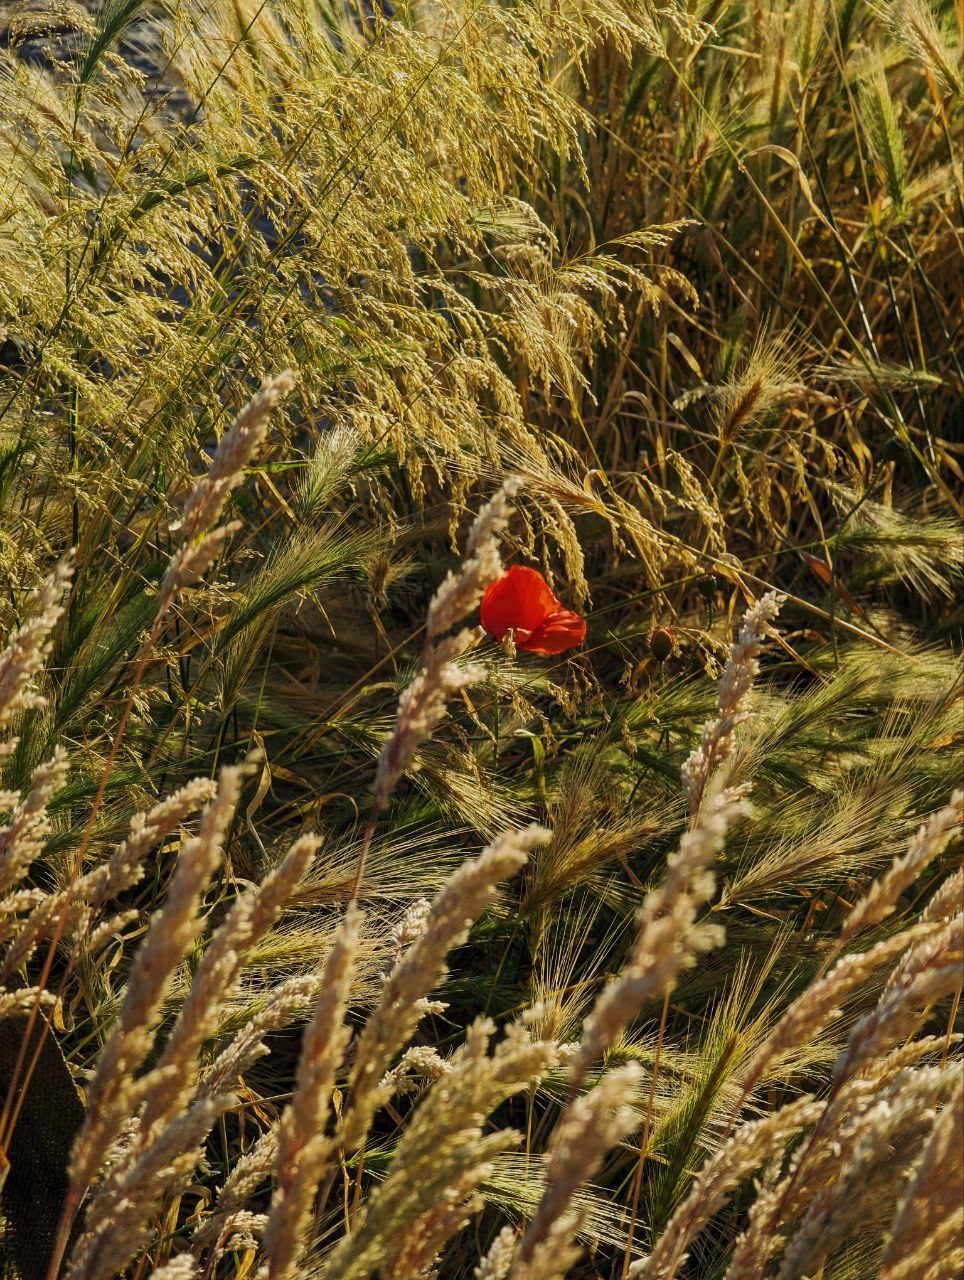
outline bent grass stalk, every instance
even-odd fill
[[[93,832],[145,671],[155,649],[174,599],[197,572],[203,573],[209,565],[211,554],[225,536],[208,532],[221,513],[230,491],[242,481],[244,470],[266,430],[268,416],[279,398],[293,386],[292,375],[286,374],[265,383],[261,391],[240,414],[222,442],[209,471],[192,492],[184,511],[185,537],[165,573],[160,599],[151,629],[140,646],[130,687],[101,775],[73,864],[61,914],[55,923],[37,986],[43,988],[48,981],[67,916],[67,911],[92,838]],[[0,1158],[4,1158],[49,1029],[45,1020],[21,1084],[27,1049],[40,1012],[39,998],[31,1009],[21,1048],[16,1059],[0,1119]],[[67,1197],[48,1273],[50,1280],[55,1280],[84,1189],[72,1187]],[[69,974],[66,969],[58,988],[58,997],[63,994]]]

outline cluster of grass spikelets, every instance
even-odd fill
[[[182,839],[163,902],[134,951],[120,1007],[91,1069],[56,1227],[50,1238],[36,1236],[20,1253],[50,1275],[106,1280],[126,1273],[197,1278],[240,1256],[243,1273],[414,1277],[435,1272],[463,1227],[490,1206],[524,1222],[498,1228],[476,1266],[479,1277],[561,1278],[580,1262],[584,1237],[625,1253],[624,1274],[672,1278],[735,1188],[764,1165],[768,1172],[745,1208],[745,1226],[733,1242],[727,1276],[762,1276],[775,1259],[781,1276],[806,1276],[845,1250],[848,1267],[872,1223],[884,1229],[880,1276],[948,1275],[960,1262],[959,1207],[951,1165],[960,1154],[964,1089],[947,1060],[953,1038],[923,1034],[931,1009],[958,990],[964,957],[964,870],[932,891],[916,922],[883,929],[905,891],[920,883],[961,823],[961,792],[923,825],[843,917],[837,939],[784,1009],[757,1014],[757,1035],[728,1038],[709,1105],[716,1112],[712,1153],[701,1161],[697,1148],[686,1191],[668,1198],[661,1168],[649,1190],[654,1199],[648,1253],[635,1248],[640,1185],[655,1125],[694,1124],[675,1113],[680,1099],[656,1106],[659,1058],[665,1075],[680,1069],[671,1045],[663,1040],[669,1001],[681,977],[726,934],[709,906],[718,892],[714,867],[732,827],[749,817],[748,784],[721,785],[780,597],[771,591],[747,611],[721,680],[715,714],[682,768],[689,821],[663,872],[642,899],[621,965],[586,1003],[580,1032],[561,1040],[559,989],[496,1022],[485,1015],[472,1019],[456,1047],[411,1042],[427,1017],[445,1019],[450,1005],[431,997],[448,974],[448,954],[467,941],[472,926],[504,881],[523,873],[530,852],[566,835],[537,825],[507,830],[465,860],[431,901],[420,899],[400,916],[390,934],[393,953],[374,986],[372,1008],[354,1033],[348,1011],[373,957],[385,949],[356,901],[374,823],[417,751],[444,719],[447,698],[486,677],[483,665],[463,660],[479,643],[478,628],[454,634],[501,566],[498,544],[517,480],[494,497],[475,520],[461,571],[449,575],[430,602],[422,669],[401,695],[397,719],[379,754],[373,808],[348,906],[315,933],[327,955],[314,971],[272,984],[251,984],[258,951],[309,877],[321,840],[302,833],[278,857],[259,883],[221,893],[232,901],[219,922],[201,923],[212,876],[224,870],[246,766],[223,765],[216,780],[197,779],[133,818],[128,836],[92,871],[80,873],[101,787],[66,888],[58,893],[19,887],[51,828],[51,799],[63,787],[67,763],[63,751],[33,771],[28,792],[3,796],[12,816],[3,831],[5,973],[9,975],[47,938],[67,944],[57,996],[40,984],[5,996],[2,1014],[27,1020],[4,1115],[7,1135],[51,1030],[38,1014],[51,999],[60,1001],[72,972],[95,971],[137,911],[103,919],[104,905],[144,878],[146,857],[204,806],[194,835]],[[165,613],[228,527],[211,527],[263,426],[281,380],[268,384],[237,420],[184,507],[187,536],[170,562],[149,646]],[[70,569],[65,564],[29,601],[25,622],[0,658],[0,725],[43,700],[30,688],[50,647]],[[259,1104],[245,1076],[269,1053],[268,1040],[300,1017],[306,1020],[291,1091]],[[849,1001],[867,1002],[833,1056],[829,1089],[809,1092],[800,1078]],[[607,1162],[622,1157],[632,1174],[632,1206],[608,1204],[587,1182]],[[664,999],[659,1036],[646,1079],[645,1054],[628,1030],[649,1000]],[[206,1160],[216,1128],[245,1144],[215,1172]],[[202,955],[173,1001],[178,975],[207,931]],[[525,1134],[511,1124],[510,1099],[527,1096]],[[226,1006],[246,999],[242,1025],[225,1018]],[[166,1005],[174,1003],[162,1044],[155,1043]],[[906,1170],[893,1148],[919,1154]],[[391,1118],[390,1133],[379,1128],[380,1113]]]
[[[47,1278],[416,1277],[955,1278],[961,1269],[961,1064],[956,1027],[963,951],[959,864],[961,485],[962,94],[960,8],[921,0],[651,6],[614,0],[346,5],[309,0],[18,1],[0,7],[0,1068],[1,1256],[13,1276]],[[589,624],[585,650],[545,661],[493,643],[474,626],[480,593],[510,560],[537,564]]]

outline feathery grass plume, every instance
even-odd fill
[[[939,1273],[943,1265],[951,1270],[962,1263],[962,1214],[960,1190],[964,1172],[964,1080],[960,1079],[953,1096],[935,1120],[930,1134],[898,1203],[888,1235],[881,1264],[880,1280],[912,1280],[916,1277]]]
[[[512,1023],[490,1054],[489,1050],[495,1024],[483,1017],[469,1027],[464,1044],[454,1055],[450,1070],[435,1083],[422,1100],[396,1148],[388,1177],[370,1196],[352,1229],[326,1260],[325,1275],[345,1280],[363,1280],[375,1273],[384,1273],[410,1240],[428,1231],[435,1247],[440,1247],[435,1228],[457,1229],[464,1217],[466,1199],[489,1173],[492,1159],[521,1137],[510,1128],[484,1135],[483,1121],[497,1106],[552,1069],[557,1057],[553,1044],[532,1040],[525,1022]],[[433,1223],[432,1216],[441,1204],[448,1209],[441,1223]]]
[[[479,511],[469,532],[462,564],[457,571],[450,571],[435,593],[429,607],[426,623],[427,642],[434,640],[468,615],[478,604],[487,585],[499,577],[503,570],[498,539],[508,526],[513,509],[512,501],[522,486],[521,477],[513,476],[506,480],[500,490]]]
[[[922,67],[934,73],[944,91],[954,95],[959,99],[964,95],[964,77],[961,66],[961,50],[950,44],[926,0],[890,0],[879,7],[888,34],[914,57]]]
[[[922,922],[935,922],[948,920],[957,912],[964,897],[964,868],[960,868],[939,887],[927,903],[921,917]]]
[[[695,825],[681,837],[679,851],[668,859],[668,873],[664,885],[648,894],[638,915],[638,936],[623,971],[610,982],[598,998],[585,1027],[580,1048],[570,1067],[570,1079],[579,1084],[594,1061],[609,1047],[637,1013],[644,1002],[672,990],[682,972],[693,964],[698,954],[721,944],[724,932],[718,924],[697,924],[697,911],[711,896],[716,882],[709,865],[722,848],[728,826],[746,807],[739,793],[710,789],[696,814]]]
[[[144,1081],[145,1105],[138,1119],[139,1143],[145,1146],[165,1124],[169,1124],[193,1096],[197,1072],[197,1055],[205,1039],[210,1035],[217,1012],[233,991],[248,952],[278,918],[285,903],[304,876],[320,843],[320,837],[308,834],[295,840],[276,868],[257,887],[240,896],[214,936],[197,971],[157,1065]]]
[[[259,1235],[267,1221],[267,1215],[251,1215],[245,1208],[253,1192],[270,1178],[276,1168],[278,1148],[278,1127],[274,1125],[260,1136],[247,1152],[239,1156],[219,1191],[211,1213],[201,1220],[192,1238],[193,1244],[198,1247],[213,1246],[215,1258],[232,1247],[231,1241],[236,1234],[243,1233],[250,1236],[256,1228]]]
[[[196,1260],[191,1254],[179,1254],[161,1266],[151,1271],[149,1280],[196,1280],[200,1273]]]
[[[843,1002],[876,971],[905,953],[912,943],[935,937],[935,926],[923,924],[903,931],[874,945],[864,952],[850,954],[839,959],[827,974],[812,981],[784,1012],[748,1064],[743,1082],[743,1095],[748,1096],[772,1065],[798,1046],[818,1037],[833,1020],[841,1015]]]
[[[893,1150],[916,1149],[931,1129],[933,1108],[945,1100],[954,1086],[954,1076],[937,1068],[902,1070],[889,1079],[885,1072],[879,1079],[872,1063],[868,1076],[847,1081],[824,1107],[810,1136],[791,1154],[782,1177],[777,1173],[758,1188],[749,1210],[749,1224],[736,1243],[725,1280],[749,1280],[765,1273],[769,1260],[789,1243],[789,1253],[780,1275],[799,1275],[795,1264],[831,1238],[827,1233],[857,1235],[867,1224],[877,1221],[881,1230],[897,1193],[903,1171],[893,1160]]]
[[[40,587],[30,592],[25,602],[26,618],[22,625],[8,636],[6,647],[0,655],[0,730],[6,729],[18,712],[44,705],[44,698],[29,687],[31,682],[43,668],[51,647],[50,635],[63,613],[62,599],[72,580],[74,555],[71,551],[57,566]],[[11,751],[13,744],[9,742],[0,744],[0,764]]]
[[[783,334],[776,337],[762,335],[755,342],[739,371],[721,388],[716,413],[716,429],[721,444],[726,446],[773,411],[787,397],[801,390],[796,370],[796,358],[792,346]]]
[[[36,1004],[52,1004],[56,997],[39,987],[31,986],[12,992],[3,992],[0,996],[0,1020],[25,1014]]]
[[[580,1185],[593,1176],[608,1151],[631,1132],[640,1118],[636,1105],[642,1071],[636,1062],[604,1073],[590,1092],[576,1097],[568,1104],[553,1129],[545,1172],[545,1191],[520,1243],[513,1274],[523,1278],[539,1246],[551,1236],[553,1226],[571,1214],[573,1196]]]
[[[521,869],[530,850],[547,839],[550,833],[534,823],[522,830],[505,832],[485,848],[477,858],[468,860],[457,870],[433,902],[422,933],[389,974],[377,1004],[358,1039],[349,1084],[349,1097],[339,1135],[344,1147],[352,1151],[364,1141],[374,1115],[386,1095],[382,1083],[390,1062],[408,1039],[422,1015],[421,1000],[435,988],[446,972],[446,956],[466,939],[471,925],[490,899],[497,885]]]
[[[505,1226],[497,1233],[488,1250],[476,1267],[474,1273],[475,1280],[505,1280],[513,1260],[516,1241],[516,1234],[512,1227]]]
[[[420,1276],[433,1274],[446,1245],[484,1206],[483,1198],[474,1192],[477,1182],[487,1175],[491,1163],[474,1166],[470,1173],[450,1184],[434,1206],[420,1217],[412,1228],[405,1232],[396,1250],[392,1263],[395,1274]]]
[[[826,1104],[805,1096],[759,1120],[747,1122],[738,1128],[696,1174],[689,1194],[679,1205],[661,1232],[657,1245],[649,1256],[632,1264],[629,1275],[640,1280],[673,1280],[685,1260],[691,1243],[722,1205],[728,1192],[740,1183],[753,1170],[782,1151],[789,1140],[818,1119]]]
[[[464,560],[458,571],[451,571],[433,596],[428,612],[421,670],[399,697],[397,721],[379,756],[374,784],[375,815],[382,810],[402,773],[413,765],[415,754],[443,717],[450,694],[480,679],[481,672],[471,665],[457,663],[479,641],[479,630],[464,629],[452,637],[437,639],[474,609],[487,585],[503,572],[498,539],[508,524],[512,499],[522,485],[519,477],[510,477],[478,514],[469,533]]]
[[[776,617],[781,603],[780,594],[770,591],[746,611],[737,641],[733,646],[720,683],[715,717],[704,725],[700,746],[693,750],[682,766],[683,786],[691,816],[697,815],[710,777],[731,752],[734,729],[749,716],[747,703],[752,684],[759,670],[758,655],[768,627]]]
[[[0,894],[7,894],[12,887],[20,882],[33,861],[37,858],[51,829],[48,807],[50,800],[65,784],[69,769],[68,755],[63,748],[57,747],[51,760],[35,768],[31,776],[29,792],[14,807],[8,822],[0,828]]]
[[[804,0],[800,14],[800,20],[797,32],[797,63],[801,82],[805,83],[816,62],[819,49],[823,40],[826,17],[825,0]]]
[[[219,1115],[238,1100],[233,1094],[198,1103],[168,1126],[157,1141],[143,1151],[113,1184],[114,1194],[97,1204],[97,1213],[90,1213],[85,1220],[85,1229],[71,1251],[66,1274],[70,1280],[114,1280],[150,1236],[152,1219],[168,1194],[181,1191],[193,1175],[203,1152],[203,1143]]]
[[[336,1074],[352,1033],[345,1022],[346,1006],[354,971],[361,917],[356,905],[350,903],[326,963],[321,997],[304,1032],[295,1093],[280,1122],[277,1139],[276,1186],[264,1232],[264,1249],[269,1280],[285,1280],[294,1274],[307,1239],[310,1214],[317,1189],[328,1168],[336,1144],[325,1132]]]
[[[263,1040],[267,1035],[288,1025],[307,1012],[316,998],[322,977],[316,974],[288,978],[272,990],[261,1008],[250,1016],[243,1027],[215,1059],[202,1083],[202,1091],[208,1096],[212,1096],[228,1087],[258,1059],[268,1052]]]
[[[430,1081],[437,1080],[451,1068],[450,1062],[440,1056],[433,1048],[426,1046],[412,1046],[403,1052],[398,1062],[385,1075],[379,1085],[380,1089],[391,1089],[394,1094],[401,1094],[414,1091],[417,1087],[416,1082],[405,1078],[410,1071],[423,1080]],[[442,1003],[442,1009],[448,1007]]]
[[[184,505],[181,527],[181,545],[172,558],[164,577],[163,588],[165,595],[176,593],[201,577],[217,555],[223,540],[238,527],[234,521],[215,530],[214,525],[220,516],[231,492],[242,483],[246,469],[265,438],[271,413],[280,401],[294,387],[295,375],[289,371],[264,380],[259,390],[237,416],[219,444],[207,472],[199,479]]]
[[[75,932],[79,926],[79,920],[139,881],[144,876],[144,860],[148,852],[157,846],[217,792],[213,780],[198,778],[190,782],[146,812],[139,812],[132,817],[129,836],[113,850],[107,861],[79,878],[71,895],[72,907],[65,892],[47,895],[37,904],[24,924],[12,939],[0,965],[0,983],[5,982],[18,967],[29,959],[39,941],[63,911],[71,911],[70,931]]]
[[[563,1280],[580,1257],[582,1250],[576,1239],[584,1220],[578,1211],[563,1215],[553,1222],[545,1238],[534,1247],[529,1263],[521,1263],[514,1268],[511,1275],[522,1280]]]
[[[964,820],[964,792],[957,791],[952,796],[949,804],[931,815],[912,839],[905,855],[895,860],[884,876],[875,881],[868,891],[845,920],[838,945],[843,945],[859,931],[884,919],[892,913],[897,899],[918,876],[943,850],[955,834],[955,830]]]
[[[894,1149],[916,1149],[932,1129],[934,1107],[944,1102],[956,1086],[955,1074],[936,1068],[907,1070],[863,1109],[847,1142],[836,1141],[837,1165],[833,1182],[808,1199],[805,1213],[786,1249],[778,1280],[816,1273],[834,1251],[878,1213],[882,1204],[889,1207],[901,1183],[894,1176],[893,1153]]]
[[[172,975],[196,935],[201,899],[221,855],[222,846],[235,811],[243,773],[242,767],[229,766],[220,770],[216,794],[203,813],[197,835],[183,844],[168,890],[165,904],[155,915],[135,959],[116,1026],[100,1054],[96,1071],[88,1090],[86,1119],[71,1158],[72,1208],[75,1212],[81,1196],[94,1176],[129,1116],[129,1104],[135,1073],[149,1051]]]
[[[876,1006],[856,1022],[851,1031],[847,1045],[835,1065],[834,1076],[838,1080],[853,1076],[863,1064],[888,1052],[894,1045],[916,1031],[929,1006],[959,988],[964,954],[964,913],[960,913],[945,924],[928,927],[928,935],[915,943],[905,955]]]

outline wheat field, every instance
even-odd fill
[[[964,10],[959,0],[142,0],[1,0],[0,47],[0,1263],[13,1280],[957,1280],[964,1266],[964,932],[962,639],[964,587]]]

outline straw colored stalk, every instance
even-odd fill
[[[382,1084],[391,1060],[407,1041],[422,1015],[421,999],[437,986],[445,972],[446,955],[467,938],[470,926],[490,899],[497,884],[515,873],[525,862],[529,850],[548,839],[548,831],[534,824],[524,829],[503,833],[474,859],[468,860],[458,869],[433,901],[422,935],[401,958],[386,981],[379,1000],[359,1038],[350,1083],[350,1101],[342,1124],[341,1141],[352,1151],[364,1141],[372,1119],[390,1087]]]
[[[448,699],[453,693],[483,678],[481,667],[460,661],[480,640],[482,633],[478,628],[465,628],[450,637],[442,634],[461,621],[474,609],[487,585],[502,574],[502,565],[498,540],[507,525],[512,510],[511,500],[522,484],[518,477],[510,477],[478,514],[469,533],[464,561],[457,570],[451,571],[436,592],[429,606],[421,669],[399,697],[396,721],[382,748],[376,766],[373,804],[362,842],[351,895],[356,897],[361,884],[370,843],[378,820],[404,771],[417,767],[416,755],[421,745],[429,739],[445,715]]]
[[[742,798],[733,792],[710,790],[698,813],[695,826],[682,837],[678,853],[670,857],[665,884],[647,896],[638,917],[638,935],[626,967],[601,993],[586,1025],[579,1050],[570,1065],[570,1077],[577,1088],[591,1066],[636,1015],[646,1001],[666,994],[700,953],[721,944],[723,935],[720,925],[697,922],[697,912],[713,893],[715,880],[709,865],[722,848],[728,826],[745,807]]]
[[[213,781],[199,778],[190,782],[146,812],[139,812],[132,818],[128,837],[114,849],[106,862],[77,880],[73,895],[75,908],[71,911],[67,891],[46,896],[34,909],[12,941],[0,967],[0,984],[30,958],[39,940],[64,912],[72,912],[67,924],[72,930],[81,905],[91,911],[137,883],[144,875],[143,862],[148,852],[160,844],[203,804],[213,798],[216,788]],[[97,940],[92,937],[87,944],[92,945]]]
[[[335,1148],[326,1131],[335,1076],[351,1036],[345,1022],[345,1013],[355,966],[361,917],[355,905],[350,903],[326,964],[321,996],[313,1016],[304,1033],[295,1094],[281,1120],[277,1137],[276,1188],[264,1233],[268,1280],[286,1280],[293,1275],[305,1245],[314,1197]]]
[[[29,594],[25,603],[26,618],[20,628],[12,632],[0,657],[0,731],[6,728],[20,711],[43,705],[43,697],[31,689],[31,683],[43,668],[51,646],[51,633],[63,613],[62,599],[69,586],[73,571],[73,552],[70,552],[36,590]],[[8,742],[0,745],[0,763],[15,745]]]
[[[710,778],[731,752],[734,731],[749,715],[748,703],[750,690],[759,669],[758,655],[767,631],[779,612],[782,597],[772,591],[767,593],[746,612],[738,639],[732,648],[720,683],[715,717],[705,724],[700,745],[690,755],[681,767],[683,786],[692,818],[697,814]]]
[[[99,1058],[97,1069],[89,1089],[87,1116],[71,1160],[71,1204],[74,1209],[81,1193],[93,1177],[130,1114],[130,1096],[134,1086],[134,1074],[149,1051],[174,970],[197,933],[201,897],[221,855],[222,845],[235,810],[243,769],[229,766],[220,772],[216,794],[202,816],[198,835],[184,843],[168,890],[166,902],[153,919],[147,935],[136,956],[117,1023]]]

